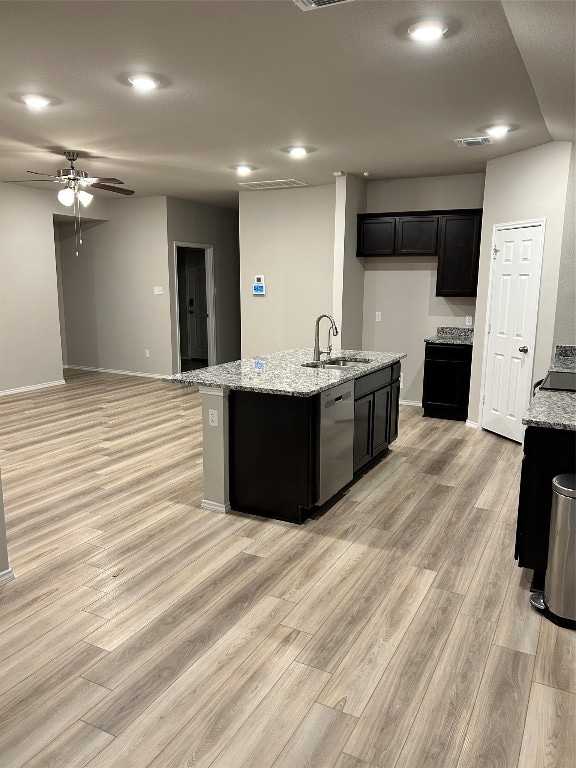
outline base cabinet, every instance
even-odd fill
[[[426,347],[424,369],[423,395],[422,406],[424,410],[424,416],[466,421],[468,411],[472,345],[452,345],[427,342]]]
[[[529,426],[525,430],[524,445],[524,456],[522,464],[516,533],[515,556],[520,567],[533,569],[535,573],[534,586],[543,589],[544,575],[547,567],[552,498],[552,481],[555,476],[561,474],[573,474],[576,470],[576,442],[573,431]]]
[[[400,369],[400,364],[398,363],[390,367],[356,380],[355,393],[354,456],[354,473],[358,472],[386,450],[398,435]]]

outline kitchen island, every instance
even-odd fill
[[[384,453],[397,434],[400,362],[406,354],[347,350],[322,359],[323,366],[308,366],[313,360],[313,349],[293,349],[257,358],[245,359],[173,376],[169,381],[198,387],[202,400],[203,427],[204,507],[224,512],[232,509],[302,523],[311,509],[322,504],[353,479],[354,474]]]

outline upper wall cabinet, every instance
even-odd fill
[[[357,256],[385,256],[438,255],[438,266],[436,295],[448,297],[476,297],[482,209],[461,209],[455,210],[370,214],[359,214],[358,219],[358,243]]]
[[[436,291],[436,296],[453,297],[475,297],[477,293],[477,284],[479,261],[481,218],[481,211],[467,214],[444,215],[440,217],[440,227],[439,250]]]

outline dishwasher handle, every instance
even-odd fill
[[[345,401],[351,398],[352,393],[349,391],[332,399],[325,402],[324,407],[327,408],[332,407],[338,403]]]

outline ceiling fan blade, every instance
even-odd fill
[[[101,183],[94,183],[90,185],[91,187],[108,191],[114,192],[125,195],[131,195],[135,194],[135,191],[129,189],[116,187]]]
[[[82,180],[89,184],[97,183],[120,184],[124,184],[124,182],[114,177],[89,177]]]
[[[60,177],[44,173],[40,172],[36,172],[28,170],[26,172],[31,174],[38,175],[48,176],[52,179],[59,179]]]
[[[9,180],[3,181],[0,183],[33,183],[42,182],[57,183],[59,179],[55,178],[48,178],[50,179],[45,179],[33,180],[29,179],[23,180]]]

